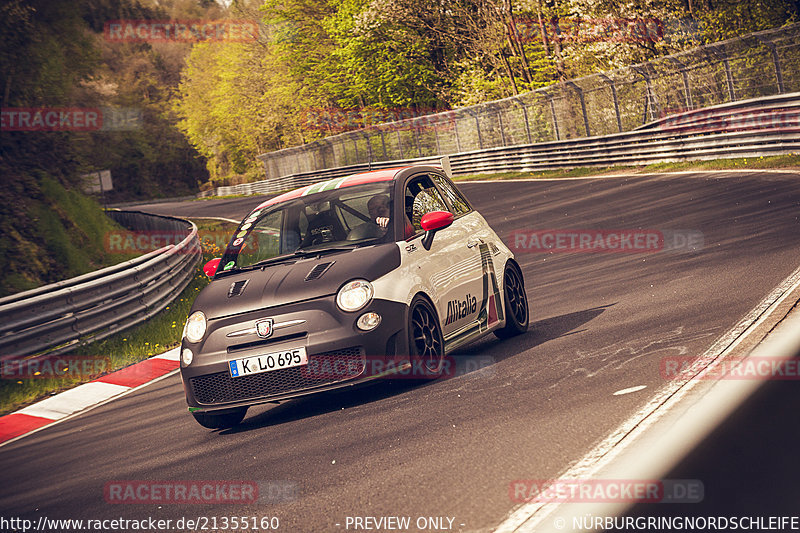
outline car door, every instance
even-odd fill
[[[477,299],[475,312],[455,321],[455,327],[445,337],[446,347],[451,348],[466,342],[482,334],[503,320],[503,303],[494,262],[504,259],[499,257],[500,251],[496,244],[497,237],[480,214],[471,207],[466,199],[449,180],[432,172],[431,177],[442,192],[449,209],[454,215],[455,219],[453,224],[464,236],[463,246],[470,266],[469,275],[464,275],[464,283],[461,290]],[[451,307],[458,313],[458,301],[453,301]]]
[[[468,246],[468,236],[461,221],[455,220],[451,226],[437,232],[430,249],[417,257],[418,265],[423,276],[428,280],[445,339],[476,319],[480,309],[480,295],[477,291],[480,287],[480,252],[473,246]],[[417,234],[422,233],[421,218],[430,211],[450,211],[450,207],[429,174],[414,176],[407,184],[405,194],[406,215]]]

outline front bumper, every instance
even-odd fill
[[[206,335],[201,343],[188,343],[184,338],[181,349],[188,348],[194,353],[194,359],[188,367],[181,361],[181,374],[188,404],[191,411],[213,411],[278,401],[368,381],[380,377],[367,362],[379,357],[386,368],[399,367],[408,362],[407,305],[377,298],[356,313],[346,313],[337,308],[334,295],[275,308],[209,320]],[[282,369],[232,378],[228,361],[301,347],[306,347],[308,365]],[[287,327],[275,329],[269,338],[260,338],[254,333],[242,333],[254,327],[255,321],[271,317],[275,324],[292,324]],[[362,314],[371,311],[381,314],[381,323],[373,331],[365,332],[356,327],[356,321]]]

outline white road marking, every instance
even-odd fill
[[[57,420],[106,400],[128,390],[130,387],[100,382],[89,382],[76,387],[17,411],[18,413],[50,419]]]
[[[152,359],[164,359],[174,361],[180,361],[180,347],[177,347],[158,355],[152,357]]]
[[[0,447],[10,444],[37,432],[73,418],[125,396],[164,379],[171,377],[179,372],[179,367],[148,382],[133,388],[100,382],[91,382],[63,392],[57,395],[14,412],[53,420],[53,423],[47,424],[0,443]],[[102,387],[92,387],[94,396],[93,400],[78,398],[76,402],[72,402],[71,396],[75,394],[83,394],[72,392],[88,385],[98,385]],[[178,361],[180,348],[176,347],[152,358],[157,358]],[[85,401],[87,405],[71,412],[66,412]],[[61,403],[62,398],[73,406]]]
[[[638,385],[640,386],[636,386],[620,390],[613,393],[614,396],[618,396],[627,394],[639,391],[644,389],[648,386],[644,385]]]
[[[721,337],[699,358],[692,364],[690,376],[682,380],[675,380],[659,390],[649,402],[583,457],[555,478],[560,479],[590,479],[603,469],[608,467],[621,452],[674,407],[696,386],[703,381],[693,377],[705,369],[713,371],[718,366],[722,357],[737,346],[769,316],[769,312],[779,305],[800,286],[800,267],[791,274],[736,325]],[[495,533],[508,533],[522,531],[532,531],[560,506],[556,503],[530,502],[519,506],[495,529]]]

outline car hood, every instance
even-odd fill
[[[344,283],[352,279],[359,278],[373,281],[400,266],[400,251],[396,243],[386,243],[309,258],[299,259],[296,263],[277,264],[236,273],[226,274],[214,279],[196,298],[191,310],[201,310],[211,319],[264,309],[335,294]]]

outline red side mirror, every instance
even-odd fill
[[[214,258],[206,263],[203,268],[204,274],[210,278],[214,276],[218,268],[221,258]]]
[[[452,213],[445,211],[433,211],[424,215],[421,219],[421,226],[424,231],[433,231],[442,229],[447,227],[453,223],[454,217]]]

